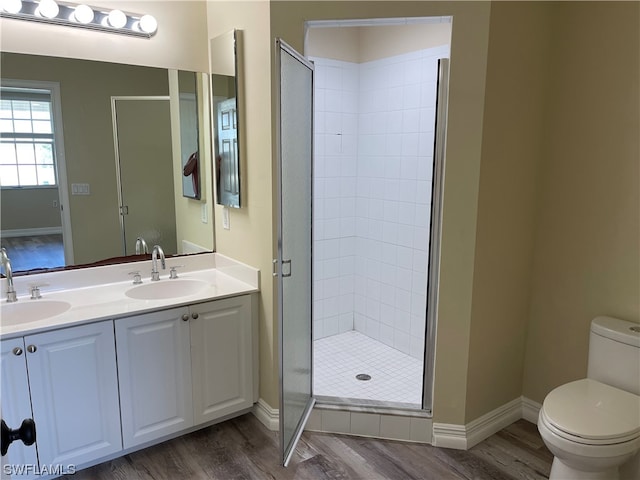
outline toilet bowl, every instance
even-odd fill
[[[640,325],[611,317],[597,317],[592,321],[590,334],[587,378],[571,382],[556,388],[547,395],[538,416],[538,429],[544,442],[554,456],[549,480],[615,480],[640,479]]]
[[[538,428],[545,443],[554,456],[550,479],[577,480],[614,480],[619,478],[619,467],[632,458],[640,449],[640,397],[630,393],[591,379],[583,379],[558,387],[547,396],[539,413]]]

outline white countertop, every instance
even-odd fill
[[[196,255],[166,258],[166,270],[159,269],[162,278],[157,282],[150,282],[151,261],[147,261],[14,277],[14,286],[18,294],[18,302],[7,304],[6,299],[6,279],[0,282],[2,298],[0,305],[0,338],[7,339],[85,323],[134,315],[234,296],[259,292],[259,270],[216,253]],[[186,280],[197,280],[198,291],[178,296],[148,300],[131,298],[125,292],[139,286],[133,284],[132,271],[139,271],[143,281],[143,285],[156,285],[168,288]],[[62,313],[39,320],[32,321],[27,313],[19,322],[4,320],[16,317],[9,311],[13,308],[22,308],[19,304],[37,304],[45,308],[50,301],[68,302],[71,306]],[[30,289],[31,285],[45,285],[40,288],[42,299],[30,300]],[[177,279],[169,279],[170,266],[179,266]]]

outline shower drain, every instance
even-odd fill
[[[362,381],[366,381],[371,380],[371,376],[367,374],[363,373],[356,375],[356,379]]]

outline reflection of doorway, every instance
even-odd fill
[[[217,184],[219,198],[218,203],[229,206],[235,206],[239,205],[239,178],[237,132],[237,113],[236,98],[230,98],[218,102],[216,107],[217,111],[217,137],[218,145],[217,172],[218,186]]]
[[[169,96],[152,96],[148,97],[112,97],[112,108],[120,218],[123,246],[122,255],[135,254],[136,238],[142,237],[149,247],[159,243],[167,255],[177,253],[175,217],[175,206]]]
[[[431,412],[433,343],[435,304],[429,292],[437,287],[437,269],[438,247],[431,242],[439,237],[437,180],[443,164],[434,155],[438,76],[448,69],[444,60],[440,70],[438,60],[449,56],[451,25],[449,17],[406,20],[359,20],[340,22],[310,22],[305,53],[314,61],[316,69],[314,159],[314,311],[314,395],[319,401]]]

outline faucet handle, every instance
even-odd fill
[[[135,285],[143,283],[141,277],[141,275],[139,271],[133,271],[128,273],[129,275],[133,275],[133,284]]]
[[[170,279],[174,279],[178,278],[177,269],[177,268],[181,268],[185,266],[183,265],[176,265],[170,267]]]
[[[42,284],[31,284],[29,285],[31,297],[29,298],[33,300],[42,298],[41,292],[40,291],[40,287],[48,286],[49,284],[44,283]]]

